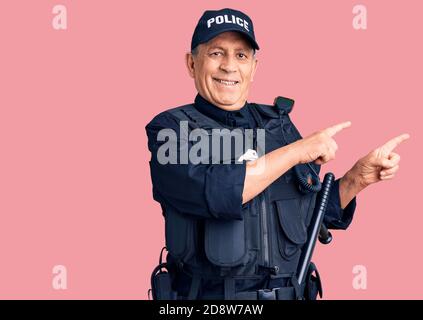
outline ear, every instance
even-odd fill
[[[189,73],[192,78],[194,78],[194,69],[195,71],[194,64],[194,60],[193,56],[191,52],[187,52],[185,57],[186,63],[187,68]]]
[[[254,58],[253,64],[253,68],[251,76],[251,82],[253,82],[254,76],[255,75],[258,63],[258,59],[256,58]]]

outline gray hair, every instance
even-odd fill
[[[194,56],[196,56],[198,53],[199,49],[199,45],[196,46],[196,47],[191,50],[191,54]]]

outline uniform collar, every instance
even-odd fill
[[[254,121],[249,110],[249,104],[246,102],[243,107],[238,110],[232,111],[227,111],[220,108],[211,103],[199,94],[197,94],[194,105],[200,112],[216,121],[228,126],[233,127],[253,128],[255,126]]]

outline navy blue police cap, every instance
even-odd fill
[[[205,43],[223,32],[236,31],[246,36],[253,48],[258,50],[259,48],[255,38],[252,20],[247,15],[240,11],[228,8],[226,8],[219,10],[211,10],[205,11],[199,20],[192,37],[191,50],[192,50],[200,44]]]

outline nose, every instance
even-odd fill
[[[231,73],[236,72],[237,68],[237,63],[235,57],[234,57],[231,55],[227,55],[221,60],[220,69],[228,73]]]

